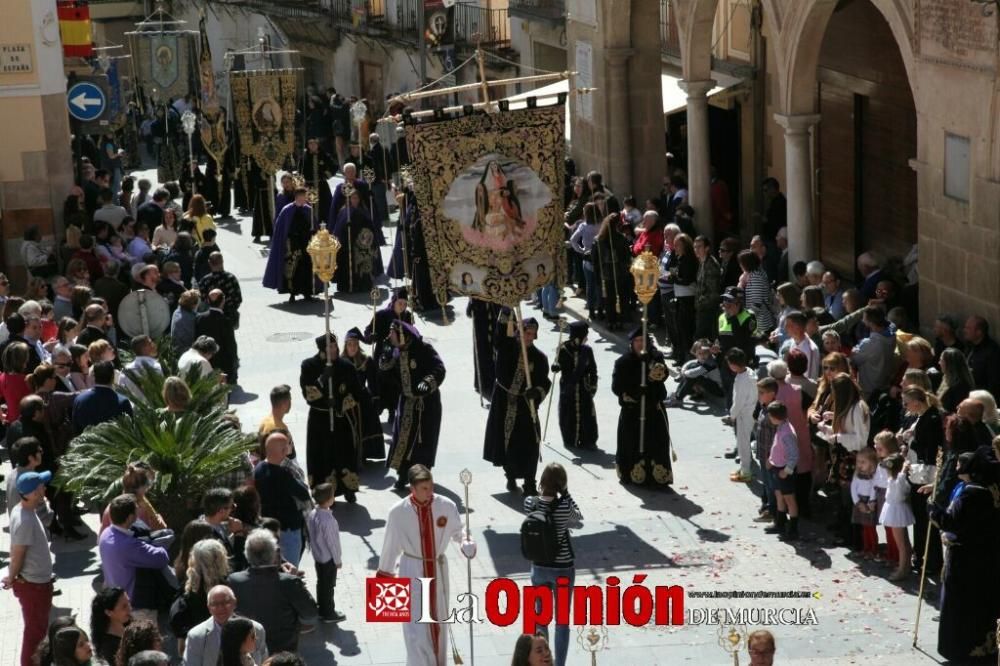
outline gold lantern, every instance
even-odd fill
[[[319,230],[314,234],[307,247],[307,251],[312,261],[312,269],[317,278],[326,285],[332,280],[337,266],[337,256],[341,246],[339,240],[326,229],[326,224],[322,223]]]
[[[630,271],[634,279],[634,290],[639,300],[644,306],[648,305],[658,292],[659,263],[656,257],[649,250],[645,250],[631,262]]]

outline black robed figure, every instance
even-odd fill
[[[475,363],[474,384],[475,390],[488,400],[491,398],[495,382],[495,374],[494,337],[496,330],[495,324],[497,320],[499,311],[496,304],[470,297],[466,312],[466,315],[472,319],[473,325]]]
[[[537,415],[537,410],[552,387],[548,375],[549,364],[546,355],[533,345],[538,329],[538,322],[531,317],[523,321],[524,342],[527,348],[528,367],[526,372],[521,347],[512,313],[505,309],[498,318],[496,334],[496,379],[486,427],[483,458],[504,469],[508,491],[517,490],[516,478],[524,479],[523,491],[526,495],[537,494],[536,478],[541,436]],[[526,374],[530,377],[531,388],[527,389]]]
[[[359,445],[364,437],[364,423],[362,405],[365,396],[354,365],[340,356],[337,338],[331,334],[328,345],[326,334],[315,339],[319,352],[301,363],[300,384],[304,397],[310,408],[307,423],[307,473],[311,487],[331,480],[336,482],[337,494],[344,494],[348,502],[354,503],[359,485],[358,472],[361,460]],[[331,428],[330,411],[334,412],[333,427]],[[327,354],[332,360],[331,366],[327,366]],[[332,399],[329,389],[331,382],[333,389]]]
[[[307,192],[303,186],[294,190],[294,200],[282,208],[275,222],[271,244],[271,249],[265,271],[263,283],[265,287],[277,289],[278,293],[289,293],[289,302],[294,302],[295,295],[301,295],[309,299],[313,297],[315,286],[311,258],[306,250],[314,232],[311,207],[306,203]]]
[[[598,383],[598,374],[593,350],[586,342],[589,328],[586,322],[574,321],[569,326],[569,339],[560,346],[553,370],[560,373],[560,393],[558,407],[559,423],[564,445],[568,448],[595,449],[598,438],[598,426],[594,401]]]
[[[376,401],[373,395],[373,390],[376,385],[378,372],[378,362],[363,352],[360,344],[363,339],[361,331],[355,326],[345,334],[343,358],[353,364],[357,372],[358,380],[362,390],[358,400],[361,406],[363,425],[363,436],[362,458],[382,460],[385,456],[385,444]]]
[[[632,297],[632,278],[629,272],[631,257],[627,240],[620,230],[620,217],[616,212],[605,217],[595,239],[591,254],[595,259],[595,267],[599,273],[603,303],[603,311],[610,329],[618,330],[623,322],[628,320],[629,304]]]
[[[332,234],[336,236],[341,244],[334,279],[339,291],[352,293],[361,290],[368,291],[374,280],[384,272],[379,248],[384,242],[381,232],[374,227],[368,211],[362,204],[361,194],[356,189],[349,197],[349,205],[342,208],[336,216],[334,223],[327,225]]]
[[[942,542],[947,545],[941,593],[938,651],[942,656],[957,663],[996,663],[996,620],[1000,613],[1000,571],[996,568],[1000,557],[1000,490],[997,485],[996,458],[991,448],[981,447],[976,451],[959,454],[956,467],[960,482],[951,490],[949,506],[931,505],[931,519],[940,526]]]
[[[615,362],[612,379],[612,391],[618,398],[621,409],[618,423],[617,438],[616,465],[621,484],[649,484],[657,486],[668,486],[673,483],[668,418],[662,403],[666,396],[665,381],[668,373],[663,355],[648,340],[644,341],[641,326],[630,334],[630,348]],[[643,443],[644,452],[640,452],[641,410],[643,394],[645,397],[645,435]],[[645,348],[650,351],[645,358],[646,374],[645,388],[642,384],[643,356]]]
[[[401,391],[393,425],[393,435],[386,466],[398,471],[395,489],[403,489],[407,483],[407,474],[411,466],[419,463],[431,468],[435,463],[442,412],[441,400],[439,388],[445,377],[445,367],[435,349],[423,339],[413,326],[397,319],[391,323],[387,346],[380,361],[380,371],[394,374],[400,386]]]
[[[307,147],[299,162],[298,170],[303,177],[307,188],[315,189],[318,196],[316,207],[317,220],[327,220],[332,199],[332,193],[328,181],[336,173],[336,166],[332,157],[320,148],[319,138],[308,138]]]
[[[404,287],[394,291],[387,305],[376,312],[364,331],[362,339],[367,344],[372,344],[372,355],[374,359],[382,359],[389,342],[389,335],[392,322],[398,320],[413,325],[413,315],[408,309],[408,292]],[[376,410],[379,415],[384,408],[389,410],[389,422],[393,421],[401,390],[399,383],[398,373],[393,370],[389,372],[377,372],[373,382],[369,382],[369,389],[376,400]]]

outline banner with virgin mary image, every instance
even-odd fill
[[[477,113],[454,118],[407,120],[407,142],[413,162],[414,188],[423,224],[424,238],[433,286],[440,302],[445,302],[448,291],[512,307],[531,292],[555,279],[559,285],[564,282],[562,204],[565,108],[559,105],[493,113]]]
[[[230,71],[230,85],[233,107],[242,152],[251,155],[263,173],[272,174],[283,168],[288,157],[293,153],[295,145],[295,116],[298,72],[293,70],[259,70],[255,71]]]

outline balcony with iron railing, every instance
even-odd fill
[[[661,52],[666,56],[679,59],[681,51],[674,7],[671,6],[673,0],[660,0],[660,34]]]
[[[509,0],[509,11],[511,16],[531,20],[541,21],[554,26],[565,23],[566,15],[566,5],[565,0]]]
[[[393,3],[383,0],[320,0],[336,25],[342,29],[375,37],[387,37],[410,43],[419,42],[419,4],[423,0],[397,0]],[[489,9],[473,4],[456,4],[453,9],[454,22],[453,29],[455,45],[459,49],[473,47],[479,42],[485,48],[496,50],[511,47],[508,9]]]

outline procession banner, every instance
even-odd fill
[[[216,85],[212,59],[211,48],[206,29],[206,18],[203,13],[199,22],[200,44],[199,67],[200,94],[202,121],[198,126],[204,150],[215,160],[217,167],[217,176],[221,183],[224,160],[229,143],[226,125],[226,116],[220,102]]]
[[[234,71],[230,73],[233,109],[239,134],[239,140],[242,152],[251,156],[263,172],[272,174],[284,167],[287,158],[294,151],[295,131],[294,122],[295,116],[298,72],[293,70],[261,70],[257,71]]]
[[[193,65],[196,61],[196,38],[199,33],[192,31],[157,31],[141,31],[126,33],[130,40],[138,81],[145,95],[150,97],[159,103],[166,103],[168,99],[183,98],[195,90]]]
[[[439,302],[445,302],[448,291],[514,307],[521,299],[556,276],[559,285],[564,281],[562,205],[565,112],[562,104],[551,106],[495,113],[480,113],[442,120],[408,120],[407,139],[413,165],[414,187],[421,215],[431,277]]]

